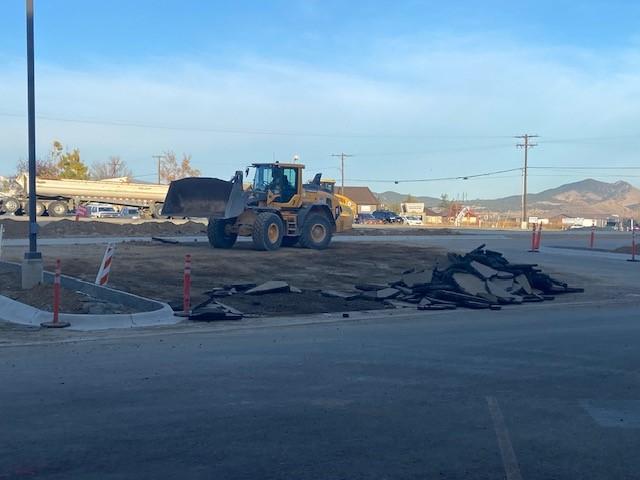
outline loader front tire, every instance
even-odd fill
[[[310,213],[304,222],[301,233],[299,242],[302,247],[314,249],[324,249],[328,247],[331,241],[333,230],[331,223],[327,217],[327,216],[321,213]]]
[[[270,251],[276,250],[280,248],[282,242],[284,229],[282,221],[279,216],[274,213],[264,212],[257,215],[253,228],[252,237],[254,246],[257,250]]]
[[[237,239],[237,234],[230,231],[231,226],[235,223],[235,219],[210,219],[208,224],[207,233],[210,245],[216,248],[221,248],[228,249],[233,247]]]

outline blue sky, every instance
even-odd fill
[[[347,181],[351,184],[367,183],[376,191],[393,189],[416,194],[491,197],[520,192],[518,172],[465,181],[420,182],[395,185],[384,180],[439,178],[519,168],[522,156],[511,136],[527,132],[540,134],[539,146],[531,151],[531,164],[557,168],[532,172],[531,191],[586,177],[612,181],[623,177],[638,186],[640,170],[560,170],[556,167],[637,166],[640,110],[640,5],[636,2],[573,1],[502,2],[370,1],[202,1],[155,0],[93,2],[70,0],[36,0],[37,93],[38,153],[44,157],[53,138],[78,149],[89,164],[119,154],[141,178],[151,179],[154,171],[152,155],[167,149],[192,153],[195,165],[208,175],[227,177],[238,167],[254,161],[287,160],[297,153],[310,170],[338,177],[337,160],[329,155],[342,151],[355,154],[348,162]],[[18,158],[26,156],[25,106],[24,0],[5,0],[0,7],[0,173],[11,173]]]

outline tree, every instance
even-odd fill
[[[440,196],[441,201],[439,205],[440,207],[443,211],[448,210],[451,204],[451,202],[449,199],[448,194],[444,193]]]
[[[54,179],[59,178],[60,171],[56,162],[51,157],[46,159],[36,159],[36,176],[41,178],[50,179]],[[17,164],[16,170],[18,175],[24,173],[28,173],[28,161],[24,159],[20,159]]]
[[[177,161],[175,152],[171,151],[165,151],[160,163],[160,177],[162,182],[167,183],[179,179],[187,177],[195,177],[200,176],[201,172],[191,166],[191,155],[183,154],[180,163]]]
[[[418,203],[418,199],[412,195],[410,194],[409,193],[403,202],[404,203]]]
[[[111,156],[108,160],[101,162],[96,162],[91,166],[90,173],[91,178],[96,180],[113,178],[128,177],[132,177],[133,175],[131,170],[127,166],[125,162],[121,160],[119,156]]]
[[[62,154],[62,150],[58,151],[59,160],[58,165],[60,172],[59,178],[70,179],[78,179],[83,180],[89,178],[88,173],[88,167],[81,161],[79,149],[75,148],[71,152],[67,151]]]

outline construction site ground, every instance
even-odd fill
[[[397,277],[399,273],[418,264],[430,267],[447,259],[442,248],[428,247],[413,248],[409,255],[406,246],[389,243],[336,243],[328,250],[320,251],[298,248],[284,248],[274,252],[260,252],[253,250],[251,242],[240,242],[231,250],[212,249],[207,242],[194,242],[175,244],[133,241],[117,245],[109,281],[111,287],[164,302],[180,301],[182,297],[184,257],[189,253],[192,257],[192,305],[207,299],[206,291],[232,283],[247,282],[259,284],[271,280],[282,280],[305,291],[300,294],[272,294],[257,296],[234,295],[220,300],[246,313],[271,315],[282,314],[318,313],[351,310],[381,309],[381,303],[369,300],[346,300],[321,296],[320,289],[353,290],[356,283],[369,282],[387,282]],[[45,269],[53,270],[56,258],[61,260],[63,273],[93,282],[104,251],[99,245],[66,245],[62,246],[42,246]],[[2,257],[7,260],[19,261],[24,250],[18,247],[8,247]]]
[[[319,289],[352,290],[355,284],[362,282],[384,283],[395,280],[402,271],[415,266],[430,268],[439,263],[445,264],[447,251],[466,252],[484,243],[490,248],[503,252],[513,262],[539,263],[545,271],[573,286],[584,287],[587,293],[557,297],[547,308],[586,302],[601,305],[617,302],[623,303],[640,297],[637,264],[627,262],[625,255],[598,251],[566,249],[567,246],[585,246],[589,236],[571,232],[545,232],[540,253],[528,253],[530,237],[526,232],[458,232],[453,235],[405,235],[408,229],[395,227],[398,235],[365,237],[348,235],[336,237],[330,248],[321,252],[297,248],[285,248],[275,252],[253,251],[251,241],[241,241],[231,250],[212,249],[200,234],[199,241],[183,241],[188,237],[175,236],[184,243],[172,244],[144,241],[131,237],[109,237],[43,238],[40,244],[46,269],[52,270],[56,259],[61,258],[63,273],[90,281],[94,280],[107,242],[111,238],[118,242],[109,284],[115,288],[164,301],[181,301],[184,255],[191,254],[193,258],[193,305],[208,297],[203,292],[228,283],[241,282],[259,283],[270,280],[283,280],[306,291],[302,294],[279,294],[247,298],[241,295],[220,300],[246,313],[257,313],[274,318],[298,318],[286,322],[315,321],[308,314],[328,312],[365,311],[383,307],[379,302],[362,300],[348,301],[320,296]],[[56,338],[60,335],[76,336],[70,333],[33,332],[4,324],[0,327],[4,339],[11,335],[21,337],[23,330],[31,338]],[[2,260],[21,261],[26,244],[23,238],[5,242],[2,252]],[[597,236],[596,245],[609,250],[622,246],[629,240],[626,232]],[[506,318],[513,312],[537,307],[532,304],[506,309],[505,313],[495,313]],[[167,328],[172,331],[199,328],[191,323]],[[455,317],[473,315],[471,311],[460,310],[449,313]],[[382,315],[403,315],[402,311],[382,310]],[[245,319],[234,325],[253,325],[256,319]],[[425,319],[438,312],[424,312]],[[358,318],[358,314],[351,313],[351,319]]]

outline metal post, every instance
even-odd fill
[[[43,266],[41,253],[37,249],[37,238],[38,226],[36,216],[36,205],[37,201],[36,188],[36,148],[35,125],[35,93],[34,80],[35,76],[34,67],[34,13],[33,0],[26,0],[27,62],[28,124],[28,171],[29,179],[28,183],[29,197],[29,250],[25,253],[21,268],[21,285],[23,289],[29,289],[41,283],[43,279]]]
[[[28,154],[29,192],[29,252],[25,254],[25,258],[30,259],[36,259],[41,258],[41,254],[37,250],[37,233],[38,227],[36,217],[36,151],[35,128],[35,95],[34,80],[35,76],[34,67],[34,21],[33,0],[26,0],[27,26],[27,71],[28,76],[27,80],[28,100]]]

